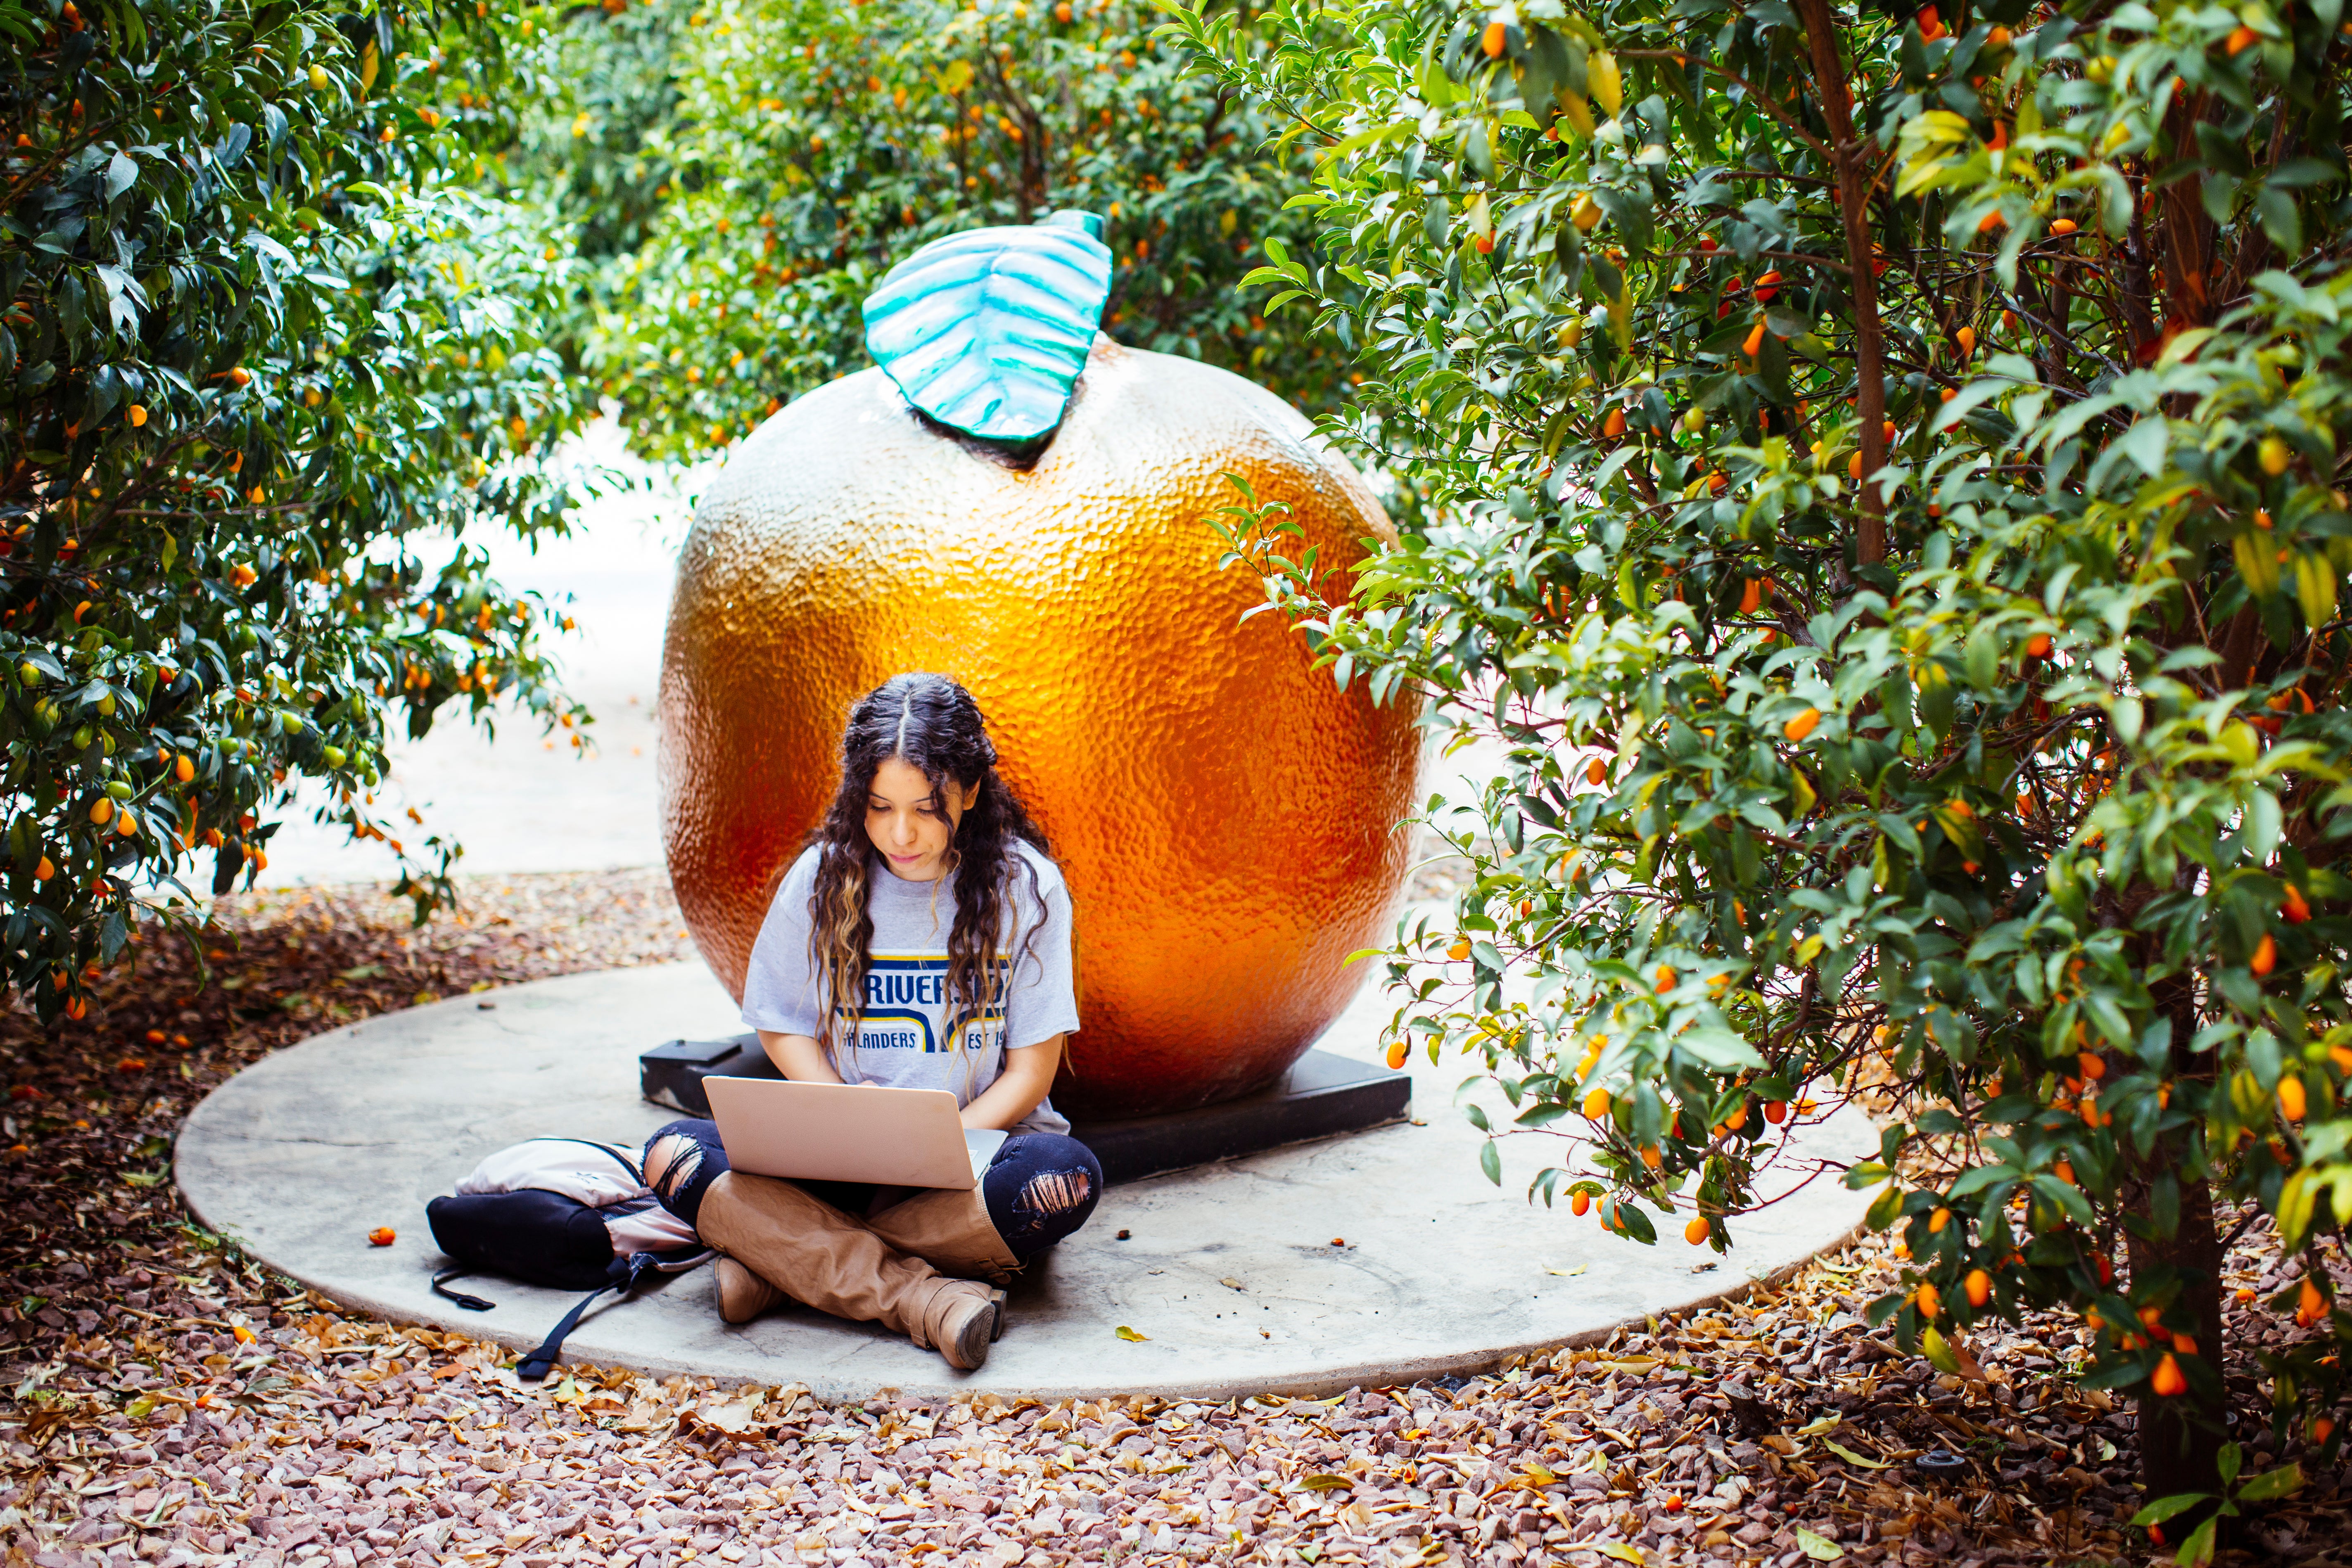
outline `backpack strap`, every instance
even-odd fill
[[[547,1142],[562,1142],[579,1143],[599,1150],[618,1163],[638,1187],[643,1188],[647,1185],[638,1166],[620,1152],[619,1146],[584,1139],[551,1136],[535,1141]]]
[[[695,1267],[712,1255],[707,1248],[697,1251],[682,1248],[659,1253],[640,1251],[613,1264],[613,1281],[588,1294],[560,1320],[544,1342],[517,1364],[518,1379],[532,1383],[546,1378],[560,1356],[564,1342],[597,1299],[612,1291],[625,1300],[646,1275],[673,1273]]]
[[[449,1280],[467,1276],[471,1271],[463,1268],[444,1270],[435,1275],[430,1284],[434,1293],[450,1300],[462,1309],[474,1311],[485,1311],[494,1310],[497,1303],[477,1296],[452,1290],[446,1288]]]

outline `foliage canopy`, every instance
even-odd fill
[[[2339,478],[2352,371],[2340,4],[1905,6],[1536,0],[1494,13],[1393,0],[1278,5],[1267,37],[1193,11],[1170,31],[1315,160],[1313,250],[1271,242],[1253,283],[1361,353],[1368,380],[1341,432],[1428,497],[1426,520],[1349,583],[1285,557],[1281,518],[1243,507],[1234,542],[1346,681],[1436,696],[1444,721],[1505,745],[1508,771],[1444,827],[1476,863],[1452,924],[1403,928],[1388,961],[1399,1038],[1478,1054],[1518,1112],[1496,1135],[1563,1137],[1571,1152],[1535,1183],[1645,1243],[1666,1214],[1696,1242],[1728,1247],[1793,1119],[1876,1088],[1906,1115],[1846,1177],[1909,1245],[1910,1283],[1871,1312],[1948,1363],[1958,1331],[1984,1315],[2063,1305],[2080,1311],[2091,1384],[2140,1392],[2152,1491],[2218,1493],[2221,1204],[2255,1205],[2300,1263],[2271,1309],[2304,1330],[2264,1361],[2278,1428],[2327,1448],[2352,1328],[2323,1264],[2352,1210],[2351,879],[2352,733],[2339,580],[2352,565],[2352,512]]]
[[[634,445],[649,455],[688,459],[739,438],[785,400],[867,365],[860,307],[890,268],[928,240],[983,225],[1029,223],[1066,206],[1099,214],[1118,263],[1103,328],[1124,342],[1231,367],[1314,409],[1335,407],[1349,358],[1340,344],[1255,315],[1234,292],[1264,235],[1306,242],[1307,225],[1282,206],[1303,175],[1295,159],[1263,149],[1271,126],[1228,90],[1183,71],[1180,52],[1150,37],[1157,14],[1124,0],[960,5],[944,1],[656,0],[613,14],[583,8],[555,38],[548,71],[564,92],[526,122],[515,184],[582,225],[583,250],[603,265],[579,343],[589,375],[622,406]]]
[[[518,457],[578,422],[590,405],[540,332],[569,270],[529,215],[454,183],[512,134],[507,14],[470,5],[447,23],[379,7],[135,0],[93,7],[1,0],[4,217],[0,217],[0,739],[7,772],[5,965],[8,982],[47,1017],[80,1014],[84,970],[120,955],[141,902],[169,892],[201,858],[217,891],[261,863],[274,812],[305,777],[336,792],[331,812],[356,836],[391,838],[368,797],[394,712],[417,734],[453,700],[479,718],[499,694],[571,723],[538,641],[555,609],[501,592],[471,546],[429,571],[416,546],[488,522],[530,532],[559,526],[569,492]],[[449,846],[435,842],[402,885],[422,912],[446,893]]]

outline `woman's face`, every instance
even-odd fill
[[[866,822],[869,837],[894,874],[906,881],[937,880],[945,869],[945,858],[961,816],[976,800],[980,783],[961,788],[950,781],[942,791],[946,802],[944,814],[934,805],[932,785],[920,771],[895,757],[879,764],[870,786]]]

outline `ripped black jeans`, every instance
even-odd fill
[[[1087,1145],[1062,1134],[1015,1132],[1005,1138],[982,1178],[981,1186],[989,1218],[1015,1258],[1025,1264],[1078,1229],[1093,1213],[1103,1184],[1100,1164]],[[712,1183],[730,1167],[713,1121],[681,1119],[659,1129],[644,1147],[643,1168],[646,1182],[666,1209],[690,1226],[696,1224],[701,1199]],[[875,1189],[864,1184],[803,1181],[793,1184],[852,1216],[866,1214]]]

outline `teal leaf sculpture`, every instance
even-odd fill
[[[1057,426],[1086,361],[1109,291],[1113,258],[1099,236],[1100,218],[1084,212],[1058,212],[1038,225],[991,226],[928,243],[893,269],[863,305],[868,350],[913,406],[950,427],[988,442],[1026,443],[1046,437]]]

